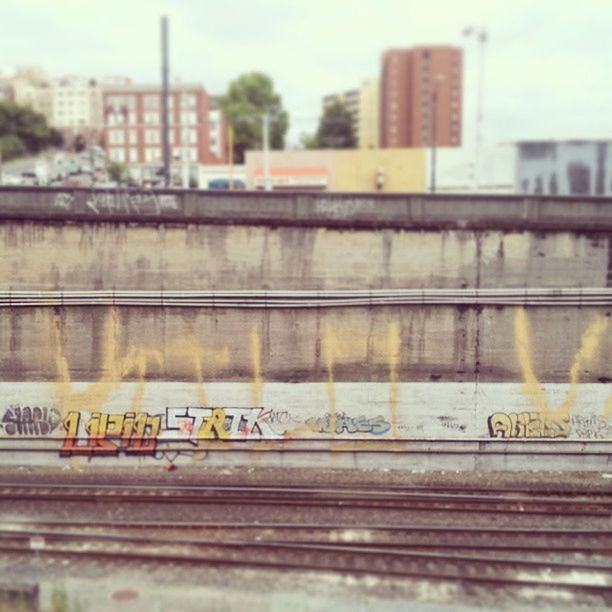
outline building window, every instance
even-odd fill
[[[129,160],[132,164],[138,161],[138,153],[137,149],[133,147],[129,149]]]
[[[185,111],[181,112],[181,124],[184,125],[195,125],[197,119],[196,112],[192,111]]]
[[[133,129],[129,131],[129,143],[132,144],[136,144],[137,142],[137,134],[136,130]]]
[[[144,123],[148,125],[158,125],[160,120],[160,116],[158,112],[145,112],[144,115]]]
[[[116,145],[120,145],[124,144],[125,140],[125,134],[123,130],[109,130],[109,144]]]
[[[152,110],[158,110],[160,107],[160,95],[145,95],[143,104],[145,109]]]
[[[146,130],[144,136],[144,140],[145,144],[160,144],[160,134],[158,130]]]
[[[121,162],[119,163],[125,162],[125,150],[123,149],[115,149],[110,151],[110,154],[111,160],[117,162]]]
[[[161,150],[158,148],[145,148],[145,161],[150,163],[152,162],[156,162],[160,161],[161,157]]]
[[[189,108],[194,108],[196,105],[196,96],[193,94],[182,94],[180,99],[181,103],[181,107],[186,109]]]

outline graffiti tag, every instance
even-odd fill
[[[567,438],[570,434],[570,423],[569,416],[559,416],[545,415],[535,412],[509,413],[498,412],[488,417],[488,429],[491,437],[508,438]]]
[[[61,415],[57,409],[44,407],[11,407],[6,410],[3,416],[1,424],[8,435],[41,436],[47,435],[54,431],[62,421]]]

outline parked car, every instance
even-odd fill
[[[208,189],[215,190],[230,190],[230,183],[229,179],[215,179],[208,182]],[[232,180],[232,188],[238,190],[245,190],[245,185],[243,181],[236,179]]]

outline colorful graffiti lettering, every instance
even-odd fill
[[[118,455],[120,451],[130,454],[154,454],[157,443],[157,437],[161,429],[162,416],[153,416],[143,413],[128,412],[123,414],[105,414],[98,412],[93,413],[83,427],[83,421],[81,412],[70,412],[65,418],[63,423],[66,433],[59,456],[86,455],[104,455],[113,456]],[[81,440],[86,443],[80,445]]]
[[[163,416],[131,412],[116,414],[70,412],[62,422],[66,431],[60,456],[85,455],[103,455],[114,456],[120,453],[154,455],[159,442],[186,441],[196,446],[200,440],[249,440],[276,439],[284,437],[269,426],[271,411],[260,408],[242,408],[172,407],[166,409],[165,422]]]
[[[545,415],[535,412],[509,413],[498,412],[488,417],[488,429],[491,437],[512,438],[567,438],[570,434],[570,423],[569,416],[561,416]]]
[[[342,434],[346,432],[350,434],[365,433],[376,435],[381,435],[386,433],[391,427],[390,423],[381,415],[369,418],[364,416],[350,417],[343,413],[340,413],[334,416],[328,414],[321,418],[311,418],[306,421],[306,425],[314,432],[327,434],[331,433]]]
[[[9,407],[5,412],[1,424],[7,434],[11,436],[17,435],[30,436],[44,436],[54,431],[62,421],[62,417],[57,409],[37,406],[33,407],[26,406],[24,407]]]
[[[270,423],[271,411],[260,407],[250,408],[226,407],[222,408],[190,407],[166,408],[166,427],[168,431],[175,432],[176,437],[186,439],[193,444],[197,444],[198,440],[214,439],[227,440],[246,440],[276,439],[284,437],[271,428]]]

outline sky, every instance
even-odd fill
[[[483,138],[486,146],[526,139],[569,138],[612,138],[612,0],[584,0],[564,3],[559,0],[231,0],[220,2],[193,0],[107,0],[91,2],[71,0],[0,0],[0,69],[24,65],[41,65],[51,76],[76,75],[98,78],[118,75],[131,77],[135,82],[150,83],[160,81],[159,22],[162,13],[170,18],[170,57],[172,78],[184,82],[200,82],[209,93],[223,93],[234,78],[255,69],[270,74],[290,116],[289,146],[297,144],[301,133],[316,131],[323,95],[356,87],[365,79],[378,76],[382,51],[392,47],[409,47],[419,44],[451,44],[464,48],[464,141],[467,147],[475,139],[476,88],[480,52],[475,39],[460,35],[465,26],[485,27],[489,36],[484,56],[484,108]]]

